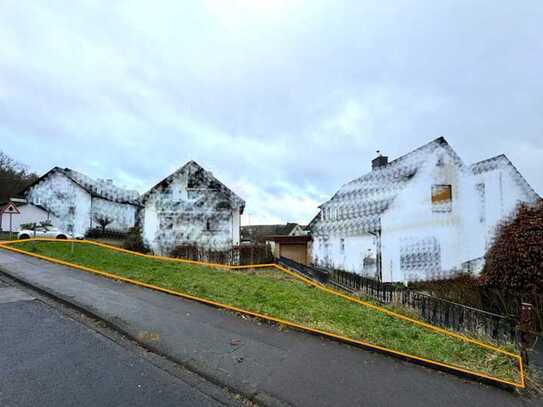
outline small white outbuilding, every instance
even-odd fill
[[[12,229],[13,232],[17,232],[21,230],[21,225],[30,223],[51,222],[56,222],[57,220],[42,206],[32,204],[23,199],[15,199],[10,200],[16,207],[19,213],[11,215]],[[10,230],[10,218],[9,214],[5,213],[4,214],[0,213],[0,231],[7,232]],[[0,205],[1,208],[4,205]]]

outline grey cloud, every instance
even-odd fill
[[[542,4],[536,0],[504,5],[489,1],[397,2],[393,6],[374,1],[294,1],[288,9],[254,10],[242,0],[239,15],[207,2],[169,2],[161,8],[141,2],[117,2],[109,8],[58,1],[30,5],[8,0],[0,18],[0,148],[41,172],[55,165],[68,166],[98,177],[116,178],[120,183],[143,190],[192,158],[239,191],[248,202],[248,211],[260,220],[309,221],[319,204],[344,183],[366,172],[377,148],[394,158],[439,136],[445,136],[467,163],[505,152],[540,194],[543,189],[540,158],[543,151],[543,79]]]

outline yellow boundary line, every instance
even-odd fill
[[[144,254],[93,241],[83,240],[74,240],[69,242],[90,244],[116,251],[157,260],[163,260],[180,263],[201,265],[209,267],[231,270],[236,270],[262,268],[274,268],[288,274],[305,283],[342,298],[376,310],[385,314],[464,341],[508,356],[517,360],[519,364],[520,383],[513,382],[453,365],[390,349],[363,341],[357,340],[266,315],[191,295],[134,280],[114,274],[101,271],[50,257],[29,252],[8,246],[12,244],[33,241],[60,242],[67,243],[61,240],[36,238],[38,239],[31,239],[6,241],[0,242],[0,248],[19,253],[54,263],[88,272],[108,278],[121,281],[199,302],[281,324],[305,331],[334,338],[347,343],[358,345],[432,365],[443,367],[452,370],[519,388],[525,388],[525,375],[523,363],[521,356],[482,342],[406,316],[344,294],[315,282],[276,264],[267,264],[240,266],[234,266],[158,256]]]

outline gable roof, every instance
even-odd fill
[[[484,173],[495,170],[501,167],[506,167],[510,168],[515,178],[530,200],[534,201],[541,198],[533,188],[532,188],[526,180],[504,153],[496,156],[474,163],[469,166],[470,171],[475,175]]]
[[[139,202],[143,204],[155,193],[168,186],[181,174],[185,172],[189,172],[189,187],[195,188],[204,187],[208,189],[212,189],[223,195],[226,199],[230,201],[233,206],[239,208],[242,214],[245,206],[245,201],[213,176],[211,172],[207,171],[197,163],[191,160],[172,174],[165,178],[140,197]]]
[[[333,220],[328,219],[322,220],[318,215],[312,220],[310,225],[313,232],[342,230],[356,232],[372,232],[380,229],[380,215],[386,211],[400,192],[405,188],[421,168],[432,152],[439,148],[444,148],[462,168],[464,164],[444,138],[440,137],[396,159],[381,167],[377,168],[358,178],[343,185],[330,200],[323,204],[321,208],[334,210],[338,212]]]
[[[296,223],[289,223],[285,224],[257,225],[250,225],[241,227],[241,241],[252,241],[260,243],[264,242],[273,236],[287,236],[299,225]]]
[[[440,137],[342,186],[338,192],[328,201],[319,207],[323,209],[330,208],[338,213],[334,220],[327,219],[322,220],[318,213],[311,222],[310,227],[313,232],[353,231],[373,232],[380,229],[380,216],[387,210],[398,195],[409,183],[421,168],[432,152],[439,148],[445,149],[461,169],[466,170],[475,175],[494,170],[500,167],[509,167],[530,200],[534,201],[540,198],[537,194],[507,157],[503,154],[466,166],[444,138]]]
[[[96,180],[86,175],[74,170],[67,168],[54,167],[25,189],[22,193],[26,192],[46,178],[53,174],[61,174],[86,191],[93,197],[97,197],[106,200],[117,203],[129,204],[134,205],[138,205],[138,199],[139,195],[137,191],[129,190],[118,187],[111,183],[103,180]]]

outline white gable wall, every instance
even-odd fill
[[[461,183],[462,171],[454,158],[447,150],[440,148],[431,155],[404,190],[400,192],[389,209],[381,217],[382,233],[382,279],[387,282],[402,282],[433,278],[446,278],[441,272],[456,268],[462,256],[461,235],[461,197],[463,192]],[[432,203],[432,185],[452,185],[452,207],[450,212],[435,212]]]
[[[527,190],[519,175],[505,158],[497,158],[497,168],[478,174],[471,175],[465,183],[468,193],[465,200],[464,222],[463,226],[467,244],[463,245],[465,249],[463,262],[483,257],[487,250],[491,245],[495,236],[497,228],[500,223],[515,215],[515,209],[522,202],[534,202],[537,198],[533,191]]]
[[[221,208],[219,204],[227,202],[222,193],[208,189],[192,190],[187,188],[188,176],[182,171],[165,187],[157,187],[147,198],[142,216],[142,233],[145,243],[157,254],[166,255],[178,245],[188,244],[214,250],[227,250],[240,243],[240,208]]]
[[[71,233],[73,228],[73,233],[84,235],[90,226],[91,201],[91,197],[89,193],[65,176],[59,173],[52,173],[30,189],[27,194],[27,201],[43,206],[55,216],[54,225],[66,233]]]

